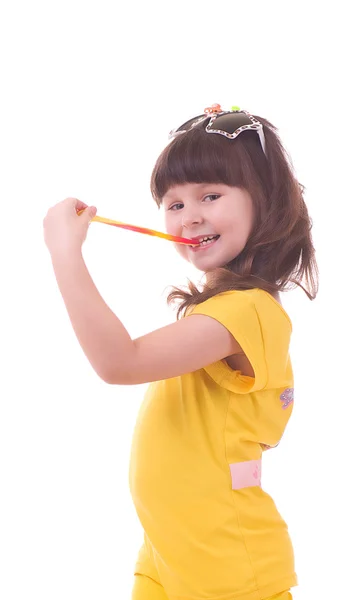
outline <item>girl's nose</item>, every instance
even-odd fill
[[[200,224],[203,220],[202,216],[198,213],[196,214],[195,212],[191,213],[192,212],[186,213],[184,211],[184,214],[182,220],[182,226],[186,228],[190,228],[194,225]]]

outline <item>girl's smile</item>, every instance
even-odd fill
[[[212,235],[208,236],[202,236],[198,239],[200,239],[200,244],[197,246],[190,246],[190,249],[195,252],[210,249],[208,248],[213,247],[220,237],[219,235]],[[197,240],[197,235],[196,238]]]

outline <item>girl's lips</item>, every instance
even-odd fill
[[[220,237],[220,236],[216,238],[211,242],[209,242],[205,244],[200,244],[196,246],[190,246],[191,251],[196,252],[204,250],[213,246],[217,242]]]

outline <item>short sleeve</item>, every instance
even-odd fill
[[[264,388],[268,378],[263,336],[258,312],[254,300],[254,296],[246,291],[235,290],[221,293],[192,308],[187,315],[200,314],[210,316],[225,326],[238,342],[249,360],[255,373],[255,377],[243,376],[240,371],[233,370],[223,359],[204,368],[211,378],[222,387],[234,392],[243,394],[260,390]]]

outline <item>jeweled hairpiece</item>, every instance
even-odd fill
[[[189,120],[179,127],[171,131],[169,135],[169,139],[185,133],[196,127],[202,126],[207,133],[220,134],[230,139],[234,139],[244,131],[249,130],[256,131],[259,137],[261,145],[266,156],[266,146],[263,125],[254,117],[250,113],[234,105],[230,111],[224,111],[218,103],[204,109],[204,113]]]

